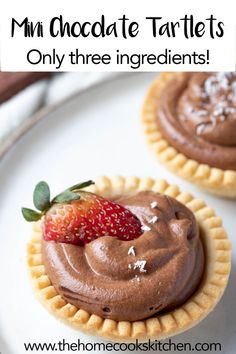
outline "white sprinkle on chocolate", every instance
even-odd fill
[[[153,216],[149,221],[149,223],[153,224],[157,222],[158,221],[158,217],[157,216]]]
[[[225,121],[226,117],[223,115],[220,116],[220,121],[223,122]]]
[[[135,255],[135,250],[134,246],[131,246],[128,251],[128,255],[132,255],[135,256],[136,254]]]
[[[128,264],[128,269],[132,269],[132,264]]]
[[[233,107],[226,107],[225,109],[225,113],[228,114],[232,114],[236,113],[236,109]]]
[[[140,273],[144,273],[148,270],[145,269],[145,266],[147,262],[144,260],[139,260],[134,263],[134,267],[132,268],[136,269],[139,268]]]
[[[141,281],[140,276],[139,278],[136,274],[135,277],[131,280],[134,281],[140,282]]]
[[[236,72],[218,72],[208,77],[204,84],[204,90],[207,97],[212,101],[212,96],[216,96],[216,95],[220,97],[220,102],[217,102],[213,115],[215,117],[219,117],[220,122],[223,120],[222,115],[226,117],[231,114],[236,114],[232,110],[236,107],[230,107],[230,102],[234,106],[236,102]]]
[[[141,231],[149,231],[152,229],[150,227],[146,225],[142,225],[141,229],[143,230]]]
[[[158,205],[159,204],[155,201],[154,201],[150,204],[152,209],[156,208]]]
[[[208,111],[206,110],[197,110],[195,111],[197,116],[201,117],[202,116],[207,116],[208,115]]]
[[[190,106],[188,107],[187,108],[187,112],[189,113],[193,113],[195,110]]]
[[[201,123],[197,125],[196,129],[196,133],[197,135],[201,135],[203,132],[206,126],[206,124],[205,123]]]
[[[212,74],[214,75],[208,77],[208,78],[205,82],[204,86],[205,92],[208,96],[211,96],[216,94],[220,91],[222,90],[226,90],[230,89],[230,81],[234,75],[232,75],[232,73],[223,72],[219,72],[215,74]]]

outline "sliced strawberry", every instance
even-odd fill
[[[75,244],[88,243],[102,236],[108,235],[116,237],[122,240],[131,240],[139,237],[142,233],[141,224],[137,217],[124,207],[116,203],[89,192],[79,190],[85,187],[93,182],[89,181],[75,186],[74,186],[62,193],[50,202],[49,197],[42,193],[42,188],[49,194],[49,189],[47,185],[41,186],[41,197],[37,198],[37,185],[34,194],[34,204],[42,212],[40,213],[24,208],[22,210],[25,219],[29,221],[33,221],[38,219],[45,215],[44,223],[43,227],[44,239],[48,241],[54,241]],[[43,202],[38,200],[43,198]],[[40,182],[41,184],[46,182]]]

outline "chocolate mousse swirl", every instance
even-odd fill
[[[225,170],[229,169],[236,170],[236,72],[219,72],[217,73],[182,73],[176,74],[172,80],[165,87],[162,92],[158,106],[158,119],[162,133],[166,140],[180,152],[184,154],[188,157],[202,163]]]
[[[122,241],[116,238],[108,236],[101,237],[84,246],[78,246],[50,241],[43,241],[43,254],[46,270],[55,288],[62,297],[72,304],[89,312],[111,319],[133,321],[143,319],[151,316],[158,312],[176,308],[188,299],[196,289],[202,277],[204,262],[203,250],[196,221],[192,212],[179,202],[170,197],[149,191],[130,196],[123,196],[116,200],[120,204],[131,210],[142,222],[144,233],[138,238],[131,241]]]

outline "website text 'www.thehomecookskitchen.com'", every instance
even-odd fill
[[[222,352],[222,344],[213,342],[199,342],[195,343],[183,342],[174,342],[170,339],[164,342],[157,341],[153,341],[149,340],[148,342],[142,343],[137,340],[133,343],[124,343],[99,342],[89,343],[91,342],[84,343],[79,338],[77,342],[69,342],[63,339],[58,342],[54,342],[48,343],[44,342],[32,342],[24,343],[24,347],[26,352],[56,352],[95,352],[93,351],[109,352],[113,351],[120,352],[131,351],[131,352],[139,350],[141,352],[153,351],[154,352],[168,352],[170,351],[186,353],[193,352]]]

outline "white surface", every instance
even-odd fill
[[[134,175],[166,178],[169,182],[179,184],[182,190],[187,190],[204,199],[209,205],[214,206],[218,215],[222,216],[230,238],[235,246],[235,202],[216,198],[180,180],[156,162],[155,158],[145,144],[139,120],[140,109],[146,90],[154,75],[150,74],[141,74],[134,77],[120,80],[90,91],[51,115],[29,133],[8,155],[0,165],[0,206],[1,210],[0,217],[1,240],[0,249],[0,337],[0,350],[4,354],[25,354],[23,342],[55,342],[63,338],[69,342],[76,342],[78,338],[85,342],[94,340],[64,325],[51,316],[33,296],[26,269],[25,258],[25,251],[31,227],[22,219],[20,206],[32,206],[32,190],[39,180],[46,180],[52,188],[52,195],[77,182],[103,175]],[[175,342],[222,342],[222,353],[234,354],[236,342],[235,335],[236,324],[235,307],[235,285],[236,279],[235,252],[230,283],[222,300],[215,310],[201,324],[189,331],[174,338]]]
[[[42,80],[31,85],[8,100],[0,105],[0,117],[1,115],[0,124],[0,145],[7,139],[9,138],[12,132],[16,129],[36,111],[42,104],[47,85],[48,80]]]
[[[2,104],[0,104],[0,149],[2,144],[13,135],[18,128],[26,123],[34,112],[44,105],[51,105],[61,101],[70,95],[84,91],[89,87],[93,86],[107,80],[110,80],[120,74],[116,73],[107,73],[101,72],[97,73],[85,72],[83,73],[61,73],[58,75],[51,76],[50,79],[45,79],[30,85]]]

